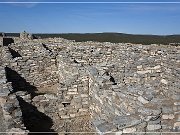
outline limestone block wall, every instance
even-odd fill
[[[127,132],[139,132],[137,131],[146,132],[171,131],[175,132],[179,131],[178,126],[179,120],[179,116],[177,113],[178,109],[177,105],[179,101],[179,72],[179,48],[173,48],[165,46],[120,46],[115,49],[112,54],[110,64],[105,66],[106,70],[103,74],[98,74],[100,75],[90,77],[90,85],[89,89],[90,93],[90,97],[92,98],[90,108],[94,125],[101,132],[118,131],[126,133]],[[100,73],[104,67],[95,67],[98,73]],[[164,64],[167,61],[173,65],[173,67],[171,66],[165,67]],[[167,70],[169,70],[168,76],[164,76],[167,74]],[[173,105],[176,110],[177,111],[173,110]],[[167,86],[168,83],[171,86]],[[172,84],[175,88],[172,88]]]
[[[175,132],[179,131],[178,127],[179,119],[179,115],[177,114],[178,108],[179,86],[178,88],[179,80],[179,47],[175,48],[171,46],[143,45],[114,44],[108,43],[105,44],[89,42],[87,43],[72,43],[71,47],[67,47],[63,53],[63,56],[67,58],[62,62],[59,71],[63,69],[71,69],[71,71],[67,71],[66,74],[61,74],[60,76],[65,78],[60,78],[60,84],[67,77],[79,73],[74,69],[74,65],[78,65],[84,67],[89,77],[89,110],[92,117],[92,122],[99,132],[105,132],[118,131],[123,133],[134,132],[157,132],[164,131]],[[72,64],[68,65],[66,61],[70,59]],[[169,79],[169,83],[171,86],[167,86],[167,76]],[[165,66],[165,63],[169,63],[169,66]],[[176,88],[171,87],[173,84]],[[163,93],[166,91],[165,96]],[[65,66],[63,68],[63,62]]]
[[[108,61],[110,59],[105,58],[101,59],[102,54],[101,51],[103,44],[98,44],[101,46],[96,48],[96,46],[90,42],[88,44],[72,42],[68,42],[67,44],[63,44],[59,50],[59,54],[57,58],[58,62],[59,80],[58,95],[62,97],[62,102],[65,106],[67,103],[67,105],[70,110],[65,117],[67,118],[72,117],[76,117],[85,115],[89,115],[89,107],[91,102],[91,98],[89,95],[89,76],[92,72],[92,74],[97,73],[91,65],[95,64],[94,63],[98,65],[100,63],[104,61]],[[109,53],[107,50],[106,46],[103,51]]]
[[[79,94],[77,82],[79,80],[78,76],[84,76],[88,81],[88,87],[84,87],[89,92],[89,112],[91,116],[93,125],[96,127],[98,132],[109,132],[116,131],[124,133],[133,132],[161,132],[159,131],[175,132],[179,131],[178,127],[179,119],[178,111],[179,93],[179,47],[151,45],[143,45],[121,44],[85,42],[86,43],[71,42],[71,45],[64,44],[60,51],[59,64],[59,81],[60,85],[59,90],[59,94],[62,95],[62,99],[66,99],[66,101],[70,101],[75,97],[73,96]],[[76,102],[77,107],[80,102]],[[68,87],[68,84],[74,84]]]
[[[12,88],[11,82],[7,82],[5,68],[1,66],[0,69],[0,103],[0,109],[2,109],[3,113],[2,119],[4,119],[5,120],[1,121],[4,125],[6,127],[2,127],[7,130],[5,131],[9,134],[14,134],[11,132],[18,132],[22,134],[23,135],[27,135],[28,133],[28,131],[24,125],[22,118],[22,112],[20,107],[19,102],[17,98],[18,98],[16,94],[11,94]]]
[[[81,116],[88,115],[89,109],[89,88],[88,81],[89,83],[88,76],[84,67],[77,63],[74,63],[73,59],[69,58],[67,60],[66,56],[61,55],[60,54],[58,58],[59,72],[59,81],[58,94],[62,99],[62,104],[64,105],[66,112],[66,114],[60,116],[63,118],[71,118]]]
[[[173,131],[179,132],[180,130],[180,125],[179,127],[180,122],[180,118],[179,120],[180,114],[179,116],[180,106],[179,104],[180,100],[180,58],[180,52],[179,48],[174,48],[168,48],[168,51],[164,51],[163,49],[162,53],[164,53],[163,58],[162,56],[163,62],[162,67],[163,72],[161,82],[161,88],[160,90],[161,94],[168,100],[165,100],[162,104],[162,122],[161,120],[162,126],[162,130],[164,131],[168,131],[169,129],[173,129]]]
[[[9,64],[10,68],[11,68],[19,73],[22,77],[26,79],[26,81],[31,83],[31,85],[33,85],[37,87],[41,87],[50,86],[58,82],[57,69],[56,60],[56,56],[53,56],[49,51],[44,48],[42,44],[34,44],[30,42],[30,43],[13,44],[4,50],[7,54],[11,55],[11,59],[9,59]]]
[[[0,109],[2,109],[3,115],[4,116],[1,116],[3,121],[0,121],[6,126],[3,128],[7,130],[5,131],[9,133],[7,134],[13,134],[9,132],[21,132],[22,135],[28,134],[28,130],[26,130],[26,128],[23,122],[22,113],[18,99],[18,97],[15,93],[11,93],[13,92],[12,82],[10,82],[7,80],[7,76],[6,67],[9,63],[9,59],[10,60],[12,56],[8,53],[8,48],[6,47],[0,47],[1,51],[1,58],[0,75],[0,105],[1,105]]]
[[[17,108],[17,115],[15,110],[13,110],[12,114],[14,114],[18,116],[21,115],[21,117],[16,119],[16,116],[11,118],[12,122],[10,124],[14,121],[21,125],[20,120],[24,122],[24,124],[29,131],[31,132],[35,131],[39,132],[41,131],[53,132],[54,130],[50,128],[54,125],[53,124],[52,118],[53,120],[57,120],[58,119],[55,114],[59,112],[59,105],[61,104],[60,100],[58,100],[57,96],[52,94],[45,94],[41,96],[36,96],[35,92],[37,89],[37,87],[41,87],[51,85],[55,82],[54,80],[46,83],[41,83],[48,80],[47,74],[51,75],[52,76],[58,80],[59,79],[52,75],[53,71],[44,72],[42,69],[48,70],[52,70],[50,69],[46,69],[46,64],[38,66],[42,70],[38,70],[36,73],[33,69],[33,68],[37,63],[33,65],[27,65],[27,63],[23,56],[14,57],[13,54],[17,52],[10,52],[12,51],[10,47],[6,46],[1,48],[2,52],[1,54],[2,66],[5,67],[6,75],[6,80],[11,86],[10,88],[9,86],[9,91],[13,97],[9,96],[11,100],[7,103],[8,108],[13,102],[15,104],[12,109]],[[35,75],[40,73],[43,75],[38,77],[43,81],[35,82],[34,84],[34,81],[39,81],[34,77],[36,76],[31,76],[29,75],[34,73]],[[22,132],[22,134],[24,134],[19,125],[18,125],[16,129],[12,128],[12,130],[8,130],[8,131],[17,132]],[[45,60],[47,60],[47,64],[51,66],[56,63],[53,61],[51,62],[49,58]],[[31,57],[30,55],[32,61],[34,62],[38,61],[38,57],[36,60],[33,56]],[[12,99],[16,97],[17,97],[16,100]],[[30,73],[29,70],[33,70]],[[43,121],[44,124],[40,123]],[[22,129],[26,129],[24,128],[22,127]],[[37,54],[34,55],[38,56]],[[9,99],[9,97],[6,98]],[[45,102],[42,101],[45,100]]]
[[[48,128],[50,128],[52,123],[54,129],[61,128],[67,130],[66,126],[60,127],[62,120],[66,125],[68,120],[70,121],[74,118],[79,118],[79,116],[91,116],[91,122],[96,130],[101,133],[106,132],[130,133],[137,132],[179,132],[180,122],[179,115],[180,103],[180,47],[159,45],[136,45],[119,43],[117,44],[109,43],[87,42],[78,42],[70,41],[58,38],[50,39],[26,41],[17,42],[8,46],[1,47],[1,56],[0,61],[3,67],[6,67],[11,79],[7,82],[17,82],[11,84],[14,88],[18,88],[16,95],[20,96],[23,100],[32,105],[29,109],[34,108],[36,113],[43,113],[49,124]],[[35,96],[30,92],[31,94],[21,91],[21,90],[33,89],[47,87],[57,84],[56,94],[46,94]],[[23,110],[25,112],[29,115],[29,111]],[[13,88],[8,87],[11,92]]]
[[[4,38],[0,37],[0,46],[4,45],[3,44],[3,39]]]

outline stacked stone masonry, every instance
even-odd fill
[[[4,127],[1,127],[1,129],[4,130],[0,132],[6,132],[10,135],[11,135],[11,132],[19,132],[19,133],[24,135],[28,134],[28,131],[24,125],[22,118],[22,112],[19,103],[17,95],[13,93],[11,93],[12,89],[12,87],[11,82],[7,82],[6,76],[5,69],[4,67],[0,67],[0,102],[0,111],[2,112],[1,117],[1,123],[0,125]]]
[[[162,45],[139,45],[120,43],[115,44],[106,42],[102,43],[96,42],[78,42],[67,40],[60,38],[54,38],[27,40],[16,38],[13,43],[7,46],[1,45],[1,59],[0,63],[2,68],[2,75],[0,99],[5,121],[8,121],[6,115],[10,115],[13,122],[16,119],[12,112],[8,113],[4,111],[4,106],[6,102],[15,104],[18,111],[22,113],[20,124],[13,127],[7,127],[8,131],[12,128],[22,129],[25,133],[30,132],[40,132],[44,131],[49,132],[58,132],[62,134],[66,132],[86,132],[93,134],[152,134],[156,132],[158,134],[172,134],[180,132],[180,46]],[[44,125],[38,124],[38,120],[44,123]],[[4,100],[4,94],[6,101]]]

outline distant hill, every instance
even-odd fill
[[[93,41],[104,42],[121,43],[129,43],[146,44],[163,44],[176,43],[180,43],[180,35],[169,35],[165,36],[153,35],[139,35],[133,34],[115,33],[87,33],[83,34],[79,33],[68,33],[66,34],[34,34],[33,33],[34,37],[39,38],[58,37],[61,37],[66,39],[73,40],[81,42],[82,41]],[[19,33],[5,33],[7,37],[8,36],[13,36],[18,37],[19,35]]]

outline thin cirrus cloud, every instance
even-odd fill
[[[13,5],[11,6],[16,6],[28,8],[32,8],[38,5],[38,3],[35,2],[41,2],[43,0],[0,0],[0,2],[10,2],[7,4]],[[19,2],[25,2],[23,3],[17,3]],[[32,3],[28,3],[28,2],[32,2]],[[35,3],[33,3],[34,1]]]
[[[101,6],[103,7],[99,9],[103,9],[107,11],[108,13],[108,11],[112,11],[116,12],[124,10],[135,11],[171,11],[169,12],[173,11],[171,12],[176,11],[180,11],[180,4],[149,4],[143,3],[145,4],[116,4],[118,5],[112,4],[112,6]]]
[[[157,12],[155,13],[162,12],[180,12],[180,5],[174,4],[122,4],[114,5],[116,4],[112,4],[108,6],[103,5],[95,6],[87,6],[77,9],[75,9],[72,13],[75,15],[87,17],[88,16],[95,16],[108,15],[119,14],[119,13],[128,11],[129,12],[135,13],[152,12]],[[85,11],[87,12],[84,12]]]
[[[129,7],[129,10],[142,11],[167,11],[171,12],[176,11],[180,11],[180,3],[179,5],[175,4],[156,4],[152,5],[145,4],[141,5],[132,5],[126,8],[128,9]]]
[[[109,2],[110,4],[110,2],[114,3],[112,2],[126,2],[131,3],[138,2],[145,3],[152,2],[156,3],[157,1],[157,3],[161,2],[159,3],[168,2],[170,3],[173,2],[171,3],[176,2],[180,2],[180,0],[0,0],[0,2],[25,2],[23,3],[28,2],[38,2],[36,3],[41,2],[39,3],[44,2],[81,2],[85,3],[88,2],[86,3],[91,2],[99,2],[101,3],[106,2],[104,3]]]

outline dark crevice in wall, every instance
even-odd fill
[[[64,103],[62,103],[64,107],[66,107],[70,105],[70,103],[66,102]]]
[[[107,76],[111,75],[109,73],[109,72],[106,71],[104,74]]]
[[[50,52],[51,53],[53,52],[46,46],[48,45],[42,44],[44,48]]]
[[[8,48],[13,58],[20,57],[22,57],[18,52],[14,50],[9,47]]]
[[[25,101],[20,97],[18,97],[19,103],[22,111],[23,121],[25,125],[26,128],[31,132],[47,132],[45,133],[28,133],[31,135],[33,134],[34,135],[36,134],[41,135],[45,134],[50,135],[59,135],[52,129],[50,128],[53,126],[53,122],[51,118],[47,116],[43,113],[38,111],[36,107],[29,103]],[[55,133],[52,133],[53,132]]]
[[[73,62],[78,64],[77,60],[74,59]]]
[[[115,80],[111,75],[109,80],[114,84],[112,85],[117,85],[116,81]]]

